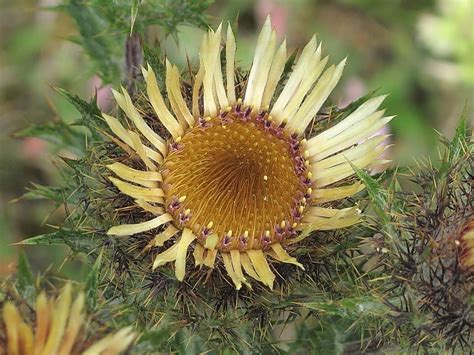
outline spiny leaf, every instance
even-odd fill
[[[150,65],[156,75],[159,84],[162,88],[164,83],[163,78],[167,77],[165,76],[166,70],[163,61],[163,57],[159,47],[153,48],[146,46],[143,47],[144,58],[144,62]]]
[[[52,233],[35,236],[16,243],[18,245],[67,245],[75,252],[82,252],[87,253],[98,247],[99,243],[99,238],[94,234],[90,233],[86,234],[75,230],[64,229],[60,229],[57,231]]]
[[[114,59],[115,50],[120,47],[113,43],[111,36],[106,35],[109,25],[106,19],[98,13],[95,7],[90,5],[89,1],[77,0],[71,0],[62,6],[62,9],[66,11],[70,17],[74,19],[77,27],[81,36],[79,40],[81,44],[87,53],[94,62],[100,75],[104,82],[109,83],[117,83],[120,78],[120,72],[118,64]]]
[[[17,269],[17,288],[21,296],[27,300],[32,305],[36,296],[36,289],[32,272],[28,261],[25,252],[20,250]]]
[[[97,306],[97,289],[99,281],[99,277],[102,259],[103,251],[102,249],[99,255],[93,265],[92,269],[87,276],[85,280],[85,286],[86,298],[87,306],[90,311],[94,311]]]
[[[465,154],[468,142],[469,130],[467,124],[467,113],[465,109],[462,114],[454,136],[449,145],[449,161],[455,160]]]
[[[293,67],[297,57],[297,52],[295,51],[293,52],[292,52],[285,64],[283,72],[282,71],[282,76],[280,80],[284,81],[288,79],[293,69]],[[282,87],[279,87],[277,88],[279,91],[283,89]]]
[[[190,25],[205,28],[208,26],[206,10],[212,2],[212,0],[185,0],[163,1],[158,0],[158,1],[143,2],[148,6],[142,8],[141,14],[147,14],[141,19],[142,23],[140,25],[144,27],[151,24],[158,25],[162,27],[167,35],[171,35],[175,37],[178,31],[178,25]],[[134,26],[138,27],[138,23]]]
[[[387,191],[380,185],[378,181],[371,177],[368,173],[363,170],[352,164],[351,165],[359,179],[364,183],[366,190],[368,194],[371,199],[372,205],[376,213],[381,220],[384,225],[387,226],[389,225],[390,217],[388,213],[390,212],[390,208]]]
[[[461,115],[459,123],[456,129],[455,134],[452,140],[444,143],[447,145],[448,151],[441,164],[439,171],[439,178],[443,179],[450,169],[454,162],[467,153],[469,148],[469,129],[467,125],[467,113],[465,109],[462,115]]]
[[[77,123],[89,128],[91,132],[95,139],[100,137],[97,133],[97,128],[106,128],[106,124],[104,120],[101,119],[101,111],[97,105],[97,98],[96,96],[89,102],[83,100],[76,95],[74,95],[65,90],[61,88],[54,88],[57,92],[68,100],[76,109],[81,115],[81,119]]]
[[[385,317],[388,313],[388,308],[379,301],[369,296],[365,297],[346,298],[335,301],[327,300],[297,303],[300,305],[309,309],[317,311],[323,315],[338,316],[348,319],[355,319],[361,316],[372,316]]]
[[[353,164],[351,165],[359,179],[364,183],[368,194],[371,200],[371,206],[375,212],[379,219],[379,222],[389,239],[390,243],[393,245],[394,249],[401,249],[402,247],[399,238],[399,233],[395,230],[392,218],[392,212],[401,212],[401,205],[397,202],[391,201],[389,191],[385,190],[378,181],[373,178],[367,173]]]
[[[83,154],[84,139],[82,134],[72,129],[72,127],[61,121],[51,122],[43,124],[33,124],[26,128],[15,133],[15,137],[20,138],[31,137],[40,138],[53,144],[57,148],[66,148],[79,155]]]
[[[364,338],[351,329],[352,323],[346,319],[339,317],[332,316],[324,319],[318,319],[317,325],[309,319],[296,329],[297,333],[295,339],[289,344],[290,348],[287,354],[300,353],[307,353],[310,348],[311,353],[317,355],[334,354],[343,355],[341,354],[361,353],[361,348]]]
[[[138,343],[134,349],[138,352],[143,353],[155,351],[163,346],[169,340],[173,333],[173,329],[168,325],[167,326],[163,326],[159,329],[154,331],[147,330],[142,334]]]
[[[82,46],[95,64],[94,72],[98,72],[104,82],[118,84],[121,78],[120,71],[120,65],[126,36],[131,33],[146,33],[149,26],[160,26],[166,35],[170,35],[177,39],[178,26],[185,24],[203,28],[207,26],[206,10],[212,1],[206,0],[183,0],[165,1],[161,0],[147,1],[99,1],[69,0],[66,4],[56,7],[63,10],[75,21],[80,35],[75,41]]]
[[[33,189],[27,189],[30,190],[20,197],[30,200],[40,200],[44,199],[54,201],[58,203],[62,203],[65,202],[65,197],[63,188],[59,186],[47,186],[33,183]]]

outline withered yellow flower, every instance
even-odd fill
[[[152,269],[174,261],[177,280],[183,280],[188,251],[193,250],[196,266],[214,267],[217,255],[221,258],[228,274],[238,290],[250,277],[272,288],[275,277],[268,263],[267,256],[278,262],[303,266],[286,251],[287,246],[299,242],[307,233],[301,234],[302,230],[326,230],[350,226],[360,221],[360,212],[356,207],[340,209],[325,208],[318,205],[348,197],[363,189],[361,182],[345,184],[340,182],[354,174],[352,164],[362,169],[380,162],[379,157],[386,147],[379,145],[387,136],[371,136],[392,119],[378,109],[385,96],[369,99],[338,124],[323,132],[311,137],[308,127],[339,80],[346,61],[325,68],[329,57],[322,58],[321,47],[314,36],[301,53],[287,80],[282,76],[287,60],[286,40],[279,44],[268,17],[259,36],[251,70],[244,82],[240,82],[235,70],[236,43],[230,25],[227,29],[224,49],[222,45],[222,24],[215,32],[211,30],[204,36],[200,50],[200,67],[194,79],[192,90],[182,87],[178,67],[166,62],[166,102],[153,70],[142,68],[148,99],[158,120],[170,135],[160,134],[145,121],[141,108],[135,107],[127,91],[113,92],[116,101],[131,123],[128,130],[116,118],[102,114],[121,146],[141,158],[142,166],[139,170],[117,161],[108,166],[117,176],[109,178],[121,192],[135,199],[136,204],[157,217],[141,223],[118,225],[108,231],[108,235],[127,236],[155,230],[158,232],[149,247],[161,247],[170,240],[172,246],[155,257]],[[236,94],[236,88],[246,86],[240,99]],[[225,65],[221,65],[221,53],[225,49]]]
[[[6,355],[13,355],[63,355],[74,354],[95,355],[106,354],[110,355],[119,354],[128,348],[136,336],[130,327],[124,328],[103,338],[88,347],[90,341],[79,334],[84,324],[85,318],[84,310],[85,300],[84,293],[80,293],[74,301],[72,298],[71,285],[67,284],[63,289],[58,299],[49,299],[43,291],[37,298],[35,307],[36,319],[34,327],[22,317],[16,306],[10,302],[5,303],[3,309],[3,320],[6,332]]]
[[[461,247],[460,260],[461,268],[469,272],[474,272],[474,217],[472,217],[466,221],[461,231],[458,242]]]

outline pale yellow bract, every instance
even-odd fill
[[[108,235],[127,236],[155,230],[159,232],[146,249],[172,245],[157,255],[153,263],[153,269],[174,261],[177,280],[184,280],[188,251],[192,248],[196,265],[213,268],[218,255],[237,290],[244,284],[250,286],[248,276],[272,288],[275,276],[266,258],[303,267],[296,259],[287,253],[286,248],[307,236],[309,230],[326,230],[346,227],[360,222],[360,211],[355,207],[340,209],[321,207],[321,204],[349,197],[363,189],[361,182],[343,184],[344,180],[354,175],[353,165],[365,169],[382,162],[379,158],[387,146],[381,145],[386,136],[372,136],[391,120],[379,107],[385,96],[369,99],[338,124],[312,137],[305,136],[308,127],[340,79],[346,61],[325,68],[329,58],[322,58],[321,47],[314,36],[302,51],[289,76],[284,78],[283,72],[287,59],[286,40],[279,45],[269,17],[259,35],[252,66],[245,83],[240,83],[235,71],[236,44],[230,25],[225,36],[225,66],[221,66],[222,25],[204,35],[200,51],[200,65],[191,90],[182,90],[178,68],[167,62],[165,83],[167,101],[163,96],[154,72],[150,67],[142,68],[148,99],[157,119],[169,134],[169,139],[155,132],[141,114],[142,109],[135,107],[127,91],[113,91],[116,101],[130,122],[127,130],[118,119],[105,114],[103,116],[112,131],[125,147],[143,162],[140,170],[117,162],[108,166],[116,176],[109,179],[121,192],[133,198],[138,206],[156,216],[142,223],[119,225],[108,230]],[[246,86],[240,99],[237,94],[236,88]]]
[[[474,272],[474,217],[470,217],[464,225],[460,234],[459,241],[461,248],[460,263],[462,268],[469,271]]]
[[[10,302],[5,303],[3,309],[3,320],[6,331],[7,348],[5,349],[7,355],[66,355],[80,353],[85,355],[118,354],[127,349],[136,337],[130,326],[105,336],[100,340],[89,346],[81,344],[82,341],[90,343],[87,338],[79,334],[84,325],[85,319],[84,307],[85,303],[85,295],[81,291],[74,301],[72,295],[71,285],[67,284],[57,299],[48,298],[44,292],[40,293],[37,299],[35,307],[36,319],[34,326],[22,318],[16,306]]]

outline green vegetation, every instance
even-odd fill
[[[40,288],[55,293],[70,279],[75,288],[85,290],[88,313],[92,315],[91,329],[118,329],[131,324],[140,334],[130,351],[134,354],[167,352],[190,353],[299,353],[334,354],[374,351],[401,353],[455,351],[469,351],[474,341],[474,283],[472,271],[461,266],[460,232],[474,215],[473,197],[474,151],[468,95],[474,87],[472,61],[473,36],[472,27],[465,37],[457,38],[465,29],[464,17],[430,0],[381,2],[372,0],[260,1],[258,6],[251,1],[168,0],[140,1],[70,0],[44,8],[45,1],[24,0],[17,5],[2,5],[0,34],[6,41],[0,52],[0,126],[9,138],[0,137],[0,306],[9,298],[31,307]],[[335,60],[349,54],[347,70],[330,103],[320,125],[326,127],[346,115],[369,97],[366,92],[391,93],[386,102],[387,113],[399,116],[390,127],[393,147],[388,158],[395,162],[394,167],[376,174],[353,168],[367,188],[357,195],[366,219],[360,225],[337,231],[314,232],[313,238],[306,238],[294,254],[305,267],[305,272],[286,265],[273,265],[278,275],[274,291],[255,283],[252,290],[244,288],[237,293],[220,265],[208,275],[189,264],[191,275],[182,283],[175,280],[172,268],[161,268],[152,272],[148,267],[153,256],[142,253],[149,240],[137,237],[113,238],[104,233],[120,216],[113,207],[124,206],[107,177],[105,166],[119,150],[109,142],[101,111],[115,111],[107,87],[123,85],[138,101],[143,84],[139,66],[148,62],[163,81],[164,57],[189,57],[189,63],[180,62],[183,74],[198,63],[195,34],[228,19],[234,25],[242,43],[237,56],[243,67],[251,62],[250,42],[254,44],[265,3],[274,3],[277,21],[282,19],[289,45],[300,46],[315,32],[322,38],[325,50]],[[455,36],[457,45],[444,53],[434,50],[423,26],[438,26],[446,41]],[[447,72],[448,81],[431,71],[447,61],[459,70]],[[345,96],[356,103],[336,108]],[[426,23],[425,16],[434,16],[439,20]],[[474,6],[473,1],[463,0],[463,6]],[[0,326],[0,349],[5,339]]]

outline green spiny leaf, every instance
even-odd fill
[[[34,188],[28,189],[29,191],[24,194],[20,197],[30,200],[42,200],[44,199],[54,201],[58,203],[62,203],[65,202],[64,188],[57,186],[46,186],[34,183],[33,184]]]
[[[35,236],[16,243],[18,245],[67,245],[75,252],[81,252],[88,253],[97,248],[99,244],[99,240],[98,236],[92,233],[82,233],[76,230],[60,229],[57,231],[52,233]]]
[[[292,52],[285,64],[284,69],[282,75],[282,80],[284,80],[288,78],[291,73],[293,69],[293,66],[296,60],[297,54],[297,52],[295,51],[293,52]]]
[[[33,303],[36,296],[36,289],[33,275],[28,261],[25,253],[22,250],[19,255],[17,270],[17,288],[21,296],[27,300],[31,304]]]
[[[371,200],[374,209],[377,215],[385,226],[389,226],[390,217],[388,213],[390,210],[390,206],[388,200],[388,194],[386,190],[382,187],[378,181],[371,177],[368,173],[363,170],[352,164],[351,165],[355,172],[358,177],[364,184],[367,192]]]
[[[15,137],[19,138],[32,137],[40,138],[51,143],[53,143],[56,148],[66,148],[79,155],[83,155],[83,150],[84,140],[82,134],[72,129],[72,127],[61,121],[49,122],[45,124],[33,124],[26,128],[15,133]]]
[[[101,111],[97,105],[97,98],[95,97],[89,102],[84,101],[76,95],[74,95],[65,90],[61,88],[54,88],[57,92],[68,100],[77,110],[81,114],[81,118],[77,123],[89,128],[91,132],[95,139],[100,137],[97,133],[97,129],[106,128],[107,126],[104,120],[101,119]]]
[[[99,281],[99,277],[101,265],[102,260],[103,250],[102,250],[93,265],[92,269],[87,276],[85,280],[85,285],[86,299],[87,305],[89,310],[94,311],[97,306],[97,289]]]
[[[462,115],[458,125],[456,129],[455,134],[452,140],[444,143],[447,145],[448,150],[441,164],[438,175],[439,175],[439,179],[443,180],[446,175],[450,170],[453,165],[459,158],[467,153],[469,148],[469,130],[467,124],[467,113],[465,109]]]
[[[391,201],[389,191],[383,188],[379,182],[372,177],[365,171],[352,164],[351,165],[359,179],[364,183],[368,194],[371,200],[371,206],[376,214],[382,227],[394,248],[398,249],[402,248],[397,236],[399,235],[395,229],[392,220],[392,212],[400,212],[401,208],[400,205]]]
[[[466,148],[468,143],[468,139],[469,131],[467,125],[467,113],[465,109],[461,117],[454,136],[449,145],[449,162],[457,159],[466,153]]]
[[[381,317],[387,316],[388,308],[379,301],[369,296],[364,297],[346,298],[336,301],[326,300],[300,303],[298,304],[311,310],[315,310],[324,315],[338,316],[350,319],[355,319],[361,316],[367,316],[369,315]]]
[[[313,317],[305,320],[296,330],[297,332],[294,340],[289,345],[290,347],[288,353],[307,353],[310,348],[311,353],[317,355],[333,354],[342,355],[342,354],[361,353],[361,349],[364,339],[364,337],[356,333],[352,326],[355,323],[341,317],[332,316],[320,319],[316,322]]]
[[[109,25],[108,21],[87,1],[79,0],[71,0],[61,7],[68,13],[70,17],[74,19],[80,34],[80,42],[87,53],[96,65],[98,71],[104,82],[109,83],[117,83],[120,78],[120,72],[118,64],[114,59],[115,49],[120,48],[112,40],[111,36],[106,35]],[[109,6],[113,7],[113,2]]]
[[[144,62],[150,65],[156,75],[159,86],[163,86],[164,83],[162,79],[166,77],[165,75],[166,71],[163,61],[163,58],[161,52],[158,47],[154,48],[149,47],[145,45],[143,49],[144,57]]]

